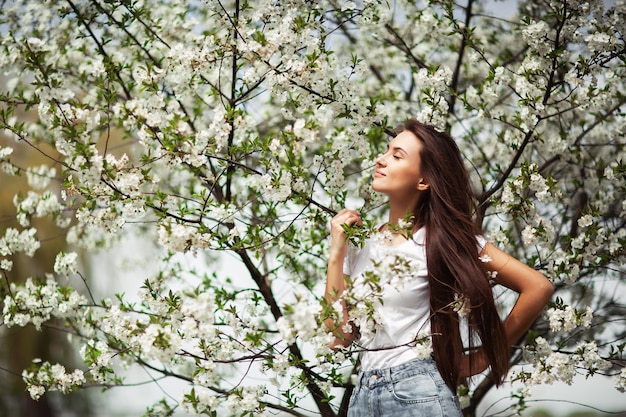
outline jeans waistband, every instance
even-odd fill
[[[361,371],[358,373],[356,387],[363,386],[371,387],[375,385],[391,383],[399,381],[415,375],[433,372],[438,372],[435,361],[431,358],[426,359],[415,359],[397,366],[386,368]]]

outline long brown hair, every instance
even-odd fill
[[[447,385],[455,391],[459,382],[459,366],[463,351],[459,314],[454,310],[455,296],[462,296],[470,308],[467,317],[470,344],[477,337],[480,341],[489,361],[493,378],[498,385],[503,382],[509,367],[509,348],[503,325],[496,308],[491,287],[479,259],[477,236],[482,234],[481,228],[472,220],[475,206],[470,180],[459,149],[454,141],[448,134],[440,132],[411,118],[405,122],[403,129],[414,134],[421,141],[421,175],[430,186],[420,199],[414,211],[416,223],[426,229],[426,251],[430,296],[432,338],[434,358],[441,374]]]

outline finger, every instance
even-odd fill
[[[353,210],[344,209],[335,216],[334,219],[346,219],[355,217],[359,219],[361,215],[360,212]]]
[[[337,216],[331,220],[331,226],[339,227],[343,225],[343,224],[352,225],[356,223],[359,224],[363,224],[359,214],[355,212],[347,212],[349,213],[344,213],[340,216]]]

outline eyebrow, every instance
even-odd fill
[[[399,147],[394,147],[392,148],[391,148],[394,152],[397,151],[399,151],[405,154],[405,155],[409,155],[408,154],[403,148]],[[387,150],[391,149],[390,148],[389,145],[387,145]]]

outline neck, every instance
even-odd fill
[[[388,222],[390,223],[397,224],[400,219],[404,219],[409,213],[412,214],[417,204],[419,195],[417,195],[413,198],[394,198],[390,196],[389,201],[389,215]]]

